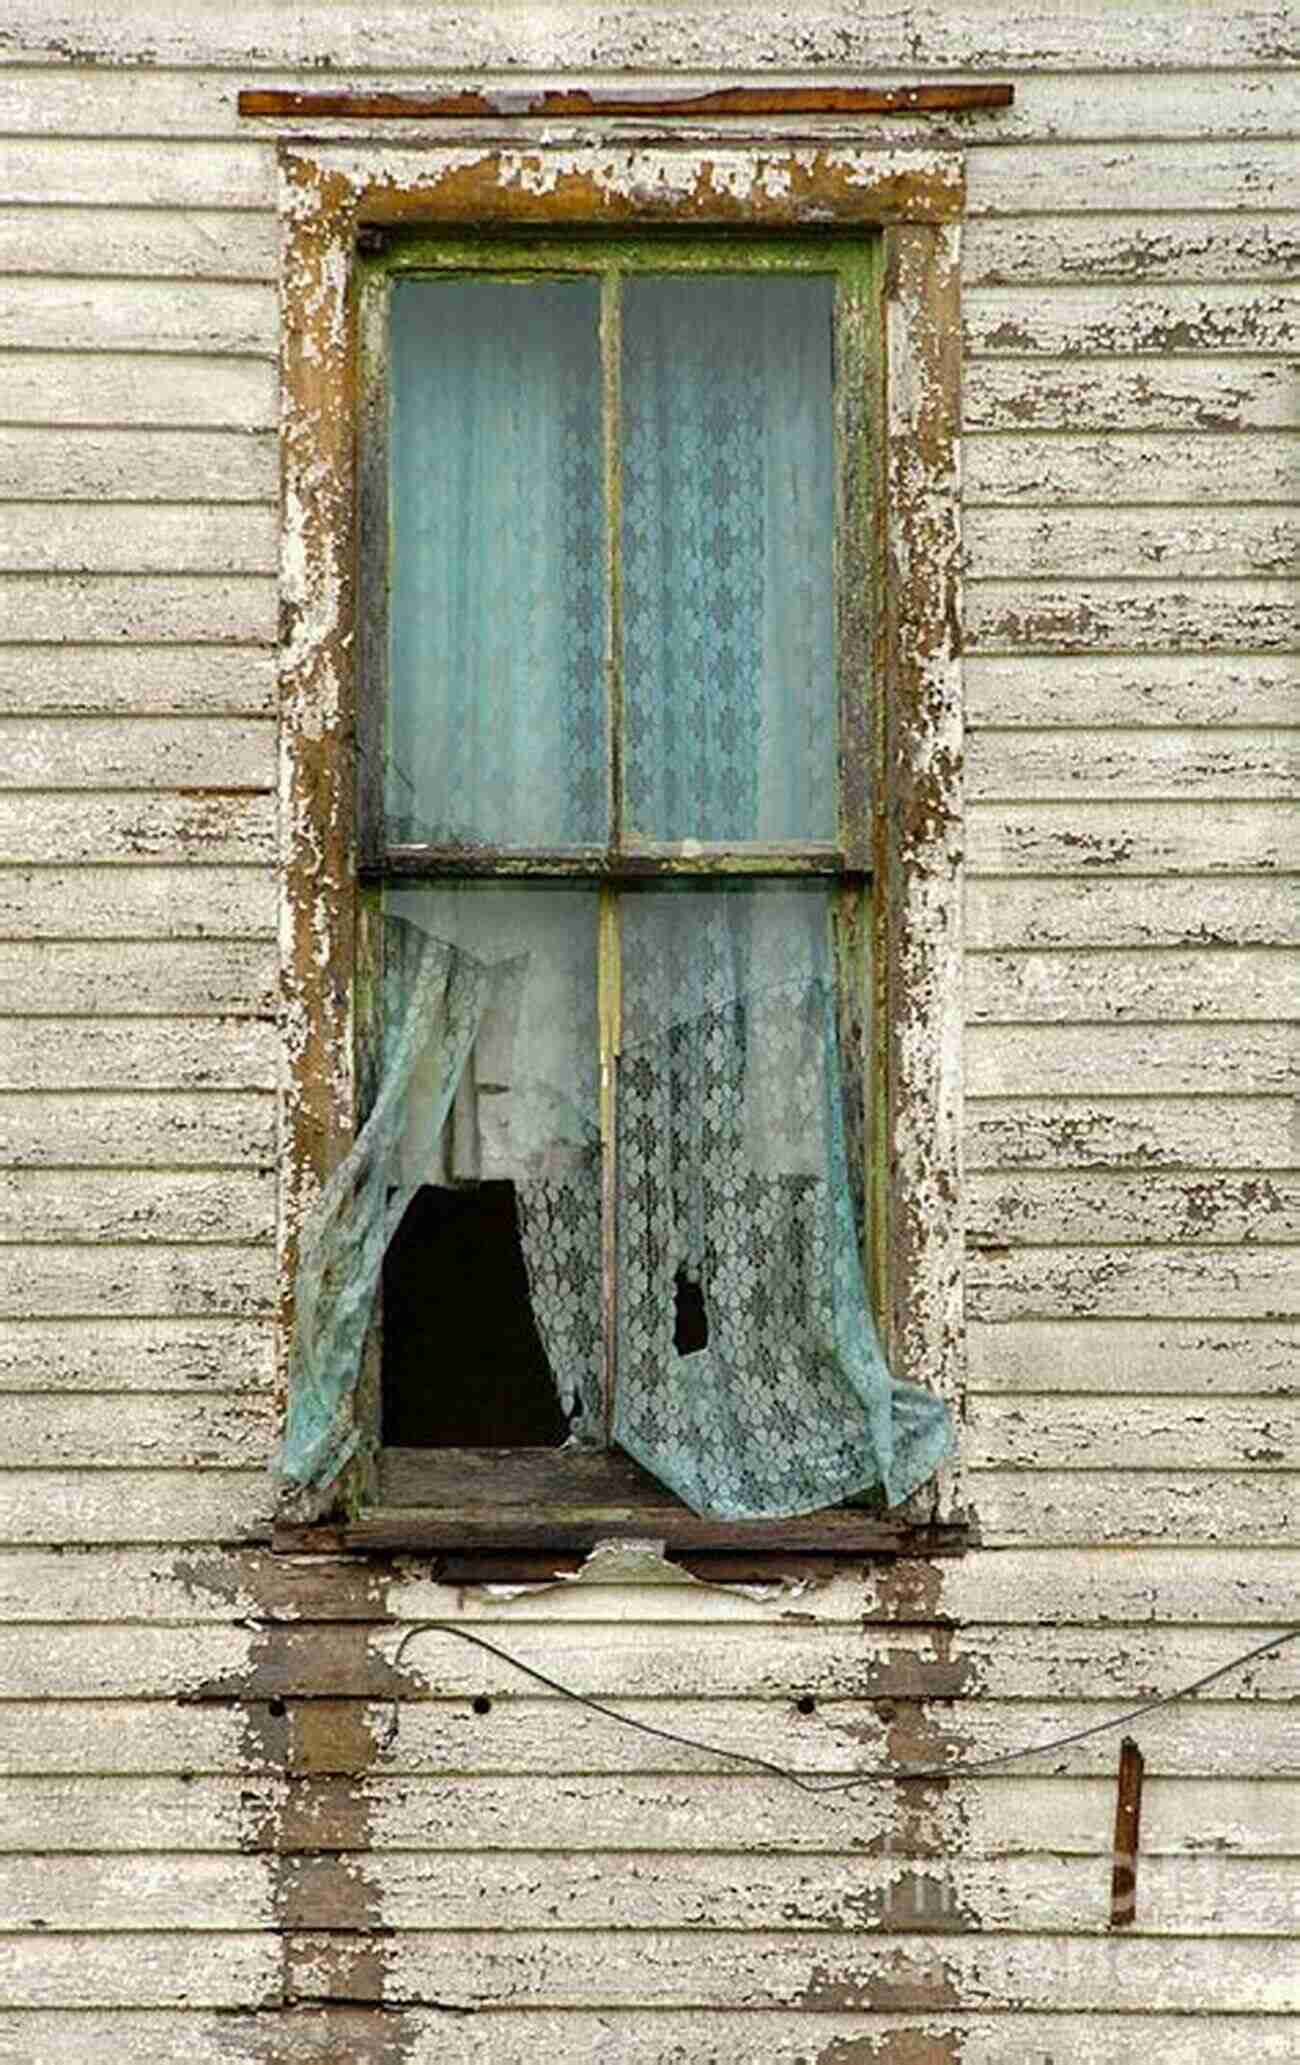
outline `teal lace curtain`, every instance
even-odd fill
[[[607,836],[603,474],[597,285],[582,277],[526,283],[460,278],[439,282],[401,281],[392,290],[390,378],[396,402],[390,440],[392,566],[385,814],[389,840],[526,847],[600,844]]]
[[[862,1205],[850,1181],[834,990],[830,887],[716,881],[620,892],[622,1048],[618,1072],[615,1440],[697,1511],[735,1518],[795,1514],[876,1489],[895,1504],[934,1470],[950,1440],[940,1402],[889,1375],[864,1293]],[[389,839],[563,848],[607,840],[606,614],[598,290],[588,279],[513,282],[459,278],[397,285],[393,301],[392,582],[386,814]],[[645,275],[624,283],[620,421],[625,813],[632,838],[735,844],[834,840],[836,821],[833,613],[832,282],[820,277]],[[375,1109],[304,1233],[285,1473],[295,1484],[325,1483],[347,1453],[349,1404],[386,1246],[418,1184],[511,1180],[534,1318],[575,1441],[595,1441],[603,1429],[596,889],[496,882],[386,890],[384,1065]],[[684,1345],[677,1321],[685,1286],[699,1312],[698,1337]],[[430,1382],[472,1383],[473,1370],[440,1366],[434,1348]]]
[[[623,307],[623,608],[627,721],[627,813],[632,830],[651,841],[780,842],[834,839],[836,827],[832,562],[833,498],[831,280],[815,277],[651,277],[628,281]]]

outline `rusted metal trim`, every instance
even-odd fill
[[[1135,1922],[1137,1910],[1136,1888],[1144,1764],[1143,1756],[1135,1739],[1126,1735],[1121,1744],[1118,1774],[1110,1921],[1111,1929],[1129,1927]]]
[[[262,88],[240,90],[237,105],[240,116],[272,119],[411,120],[499,117],[647,116],[677,118],[803,115],[894,115],[988,111],[1011,107],[1016,92],[1012,82],[964,83],[939,82],[889,88],[862,86],[746,86],[648,95],[636,89],[460,91],[446,95],[328,93]]]

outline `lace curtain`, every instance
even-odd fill
[[[863,1229],[848,1172],[827,887],[712,882],[621,893],[622,1052],[618,1072],[615,1440],[696,1510],[734,1519],[809,1511],[876,1488],[895,1504],[935,1469],[950,1440],[943,1405],[888,1374],[863,1289]],[[607,736],[598,289],[590,280],[456,280],[398,283],[393,300],[392,581],[386,806],[389,838],[558,847],[605,842]],[[645,276],[624,282],[620,436],[623,491],[620,539],[627,824],[642,840],[781,843],[835,837],[831,283],[822,278]],[[596,890],[496,883],[386,891],[384,1064],[376,1108],[304,1232],[285,1473],[294,1483],[326,1483],[348,1453],[349,1402],[386,1245],[420,1182],[512,1181],[534,1320],[575,1440],[596,1441],[603,1430]],[[696,1301],[696,1339],[679,1344],[683,1295]],[[472,1383],[472,1370],[438,1367],[435,1343],[431,1382]]]
[[[825,890],[741,887],[630,892],[624,901],[624,1038],[620,1068],[616,1440],[696,1510],[731,1519],[805,1512],[878,1487],[892,1505],[930,1475],[949,1445],[947,1413],[934,1396],[890,1378],[864,1294],[860,1229],[848,1176]],[[420,1182],[509,1177],[515,1184],[534,1316],[575,1440],[594,1440],[601,1420],[600,1178],[595,1057],[595,896],[584,891],[475,887],[396,891],[385,926],[387,1015],[383,1085],[371,1116],[305,1228],[298,1279],[292,1403],[281,1468],[294,1484],[326,1483],[351,1453],[350,1400],[386,1246]],[[673,1339],[681,1279],[699,1286],[708,1339],[684,1354]],[[430,1382],[472,1383],[472,1368],[440,1366],[431,1340]]]

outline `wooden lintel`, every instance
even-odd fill
[[[239,115],[267,118],[446,120],[470,118],[639,117],[669,118],[782,116],[901,115],[915,113],[959,113],[1006,108],[1014,102],[1014,87],[1010,82],[940,83],[891,88],[860,86],[740,86],[710,91],[646,95],[627,90],[465,90],[445,95],[321,92],[253,88],[239,91]]]

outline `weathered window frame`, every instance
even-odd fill
[[[880,1327],[896,1374],[935,1390],[958,1412],[963,1380],[960,1070],[959,231],[965,185],[954,153],[697,145],[426,149],[321,143],[283,148],[281,788],[285,845],[282,942],[289,1055],[280,1250],[282,1339],[287,1350],[298,1228],[320,1183],[353,1139],[357,1107],[358,864],[355,763],[358,657],[369,635],[358,561],[360,349],[353,255],[370,232],[413,223],[436,232],[648,228],[879,232],[883,249],[879,349],[866,369],[881,437],[871,524],[873,728],[873,1016],[882,1029],[873,1127],[889,1148],[872,1162],[874,1266]],[[436,1452],[390,1451],[380,1478],[364,1463],[344,1487],[349,1516],[330,1531],[352,1546],[579,1551],[614,1533],[651,1535],[685,1551],[759,1547],[847,1553],[947,1544],[957,1511],[954,1469],[892,1514],[845,1508],[792,1521],[717,1524],[692,1515],[619,1455],[464,1459],[440,1471]],[[358,1398],[358,1412],[374,1414],[373,1374]]]

